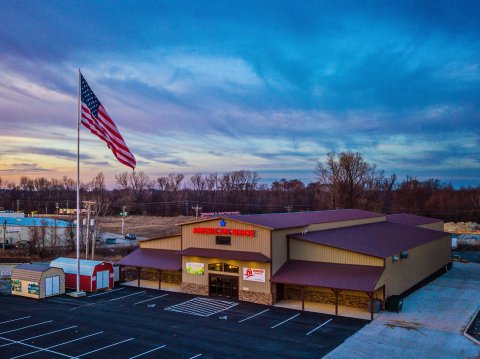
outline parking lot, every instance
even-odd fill
[[[118,287],[111,291],[95,293],[83,298],[77,299],[66,296],[54,297],[42,301],[0,294],[0,349],[2,358],[53,358],[57,357],[76,358],[102,358],[106,357],[125,358],[258,358],[274,357],[279,358],[318,358],[328,353],[365,325],[367,321],[266,306],[220,298],[211,298],[140,288]]]

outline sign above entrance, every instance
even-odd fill
[[[265,270],[263,269],[247,268],[243,268],[243,280],[249,281],[264,282],[265,282]]]
[[[212,228],[198,227],[194,227],[193,229],[193,233],[198,234],[203,234],[226,235],[240,236],[249,237],[255,237],[256,233],[255,232],[257,231],[253,230],[231,229],[225,228]]]

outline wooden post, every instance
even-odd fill
[[[335,297],[335,315],[338,316],[338,307],[339,297],[339,293],[342,291],[338,289],[332,289],[333,292]]]
[[[161,288],[162,274],[162,270],[158,270],[159,279],[159,283],[158,287],[159,291]]]
[[[371,320],[375,319],[374,318],[374,305],[373,301],[374,297],[374,293],[372,292],[367,292],[367,294],[369,298],[370,302],[370,306]]]
[[[136,267],[137,271],[137,284],[139,288],[140,286],[141,271],[142,267]]]
[[[304,287],[302,286],[301,290],[302,306],[302,310],[306,309],[305,308],[305,304],[304,306],[305,303],[304,298]]]

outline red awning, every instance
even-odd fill
[[[164,270],[181,270],[182,264],[182,258],[177,250],[171,250],[153,249],[139,248],[134,251],[116,263],[116,264],[124,266],[131,266]]]
[[[283,265],[271,279],[272,283],[282,283],[296,285],[320,287],[347,290],[351,290],[367,292],[372,292],[375,288],[384,270],[383,267],[325,263],[307,261],[291,260]]]
[[[193,256],[213,258],[224,259],[237,260],[242,261],[265,262],[270,262],[270,259],[263,254],[258,252],[249,252],[237,251],[225,250],[202,248],[188,248],[177,253],[183,256]]]

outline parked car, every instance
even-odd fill
[[[135,234],[133,233],[127,233],[129,234],[125,235],[125,239],[130,240],[136,240],[137,238]]]
[[[106,244],[116,244],[116,240],[118,239],[114,238],[106,238]]]

